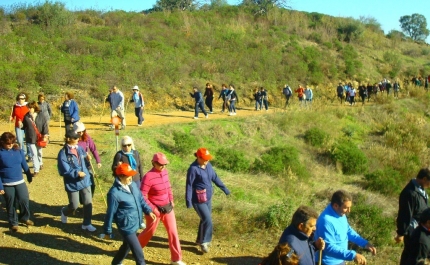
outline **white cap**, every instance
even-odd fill
[[[131,89],[134,90],[139,90],[138,86],[136,85]]]
[[[85,131],[86,128],[85,127],[83,123],[81,122],[77,122],[73,124],[73,128],[75,132],[75,133]]]

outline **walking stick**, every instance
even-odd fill
[[[91,160],[89,160],[91,168],[93,172],[94,178],[96,180],[96,184],[99,188],[100,192],[102,195],[106,208],[107,208],[107,204],[104,193],[103,192],[100,186],[100,184],[96,176],[96,173],[92,164]]]
[[[11,126],[12,128],[11,124],[12,126],[12,118],[11,120],[13,113],[14,107],[13,105],[9,119],[9,132],[12,132]]]
[[[102,117],[104,113],[105,106],[106,104],[104,103],[106,103],[104,100],[103,107],[99,120],[99,125],[100,125]]]
[[[322,263],[322,255],[323,249],[321,249],[320,252],[318,265],[321,265]]]

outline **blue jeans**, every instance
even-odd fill
[[[255,105],[255,110],[256,110],[260,109],[261,111],[262,107],[262,103],[261,100],[256,100]]]
[[[62,210],[63,214],[67,216],[75,212],[78,207],[79,207],[80,197],[82,197],[83,201],[83,212],[84,214],[83,225],[89,225],[91,224],[92,212],[92,203],[91,186],[89,186],[81,190],[74,192],[67,192],[68,197],[69,201],[69,205]]]
[[[232,112],[236,113],[235,104],[235,100],[231,100],[233,101],[230,101],[229,110],[230,113],[234,113]]]
[[[17,185],[11,186],[4,186],[6,205],[9,223],[12,227],[18,225],[19,218],[25,221],[29,220],[30,216],[29,203],[29,196],[28,189],[25,183],[22,183]],[[15,202],[18,202],[20,212],[18,216],[15,206],[18,204]]]
[[[111,264],[113,265],[117,265],[122,264],[122,262],[126,257],[130,251],[131,250],[134,258],[136,262],[136,265],[146,265],[144,258],[143,250],[138,240],[137,234],[136,233],[132,233],[128,235],[123,235],[123,243],[116,254]]]
[[[268,100],[263,99],[263,103],[266,110],[268,110]]]
[[[211,204],[211,200],[210,200],[204,203],[195,203],[194,202],[193,207],[199,216],[200,217],[200,221],[198,229],[197,237],[196,242],[200,244],[205,243],[210,243],[212,239],[213,229],[213,225],[211,215],[212,208]]]
[[[16,139],[20,147],[23,151],[25,157],[27,154],[27,147],[24,146],[24,137],[25,133],[22,129],[15,127]]]
[[[141,125],[144,120],[143,115],[143,108],[139,107],[140,108],[135,108],[135,115],[138,119],[138,124]]]
[[[200,108],[202,112],[203,112],[206,117],[207,113],[204,108],[204,104],[203,101],[201,101],[195,104],[195,117],[198,117],[199,113],[199,108]]]

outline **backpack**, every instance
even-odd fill
[[[286,96],[291,96],[292,92],[291,88],[288,86],[285,88],[284,87],[283,94]]]

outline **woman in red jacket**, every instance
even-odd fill
[[[11,113],[10,120],[11,121],[15,120],[15,132],[16,138],[20,148],[24,151],[24,156],[27,155],[27,148],[24,148],[24,136],[23,123],[24,117],[29,111],[29,110],[27,106],[27,101],[28,97],[27,97],[26,93],[20,92],[16,97],[16,101],[15,105],[14,105]],[[31,153],[28,153],[28,156],[31,157]]]

